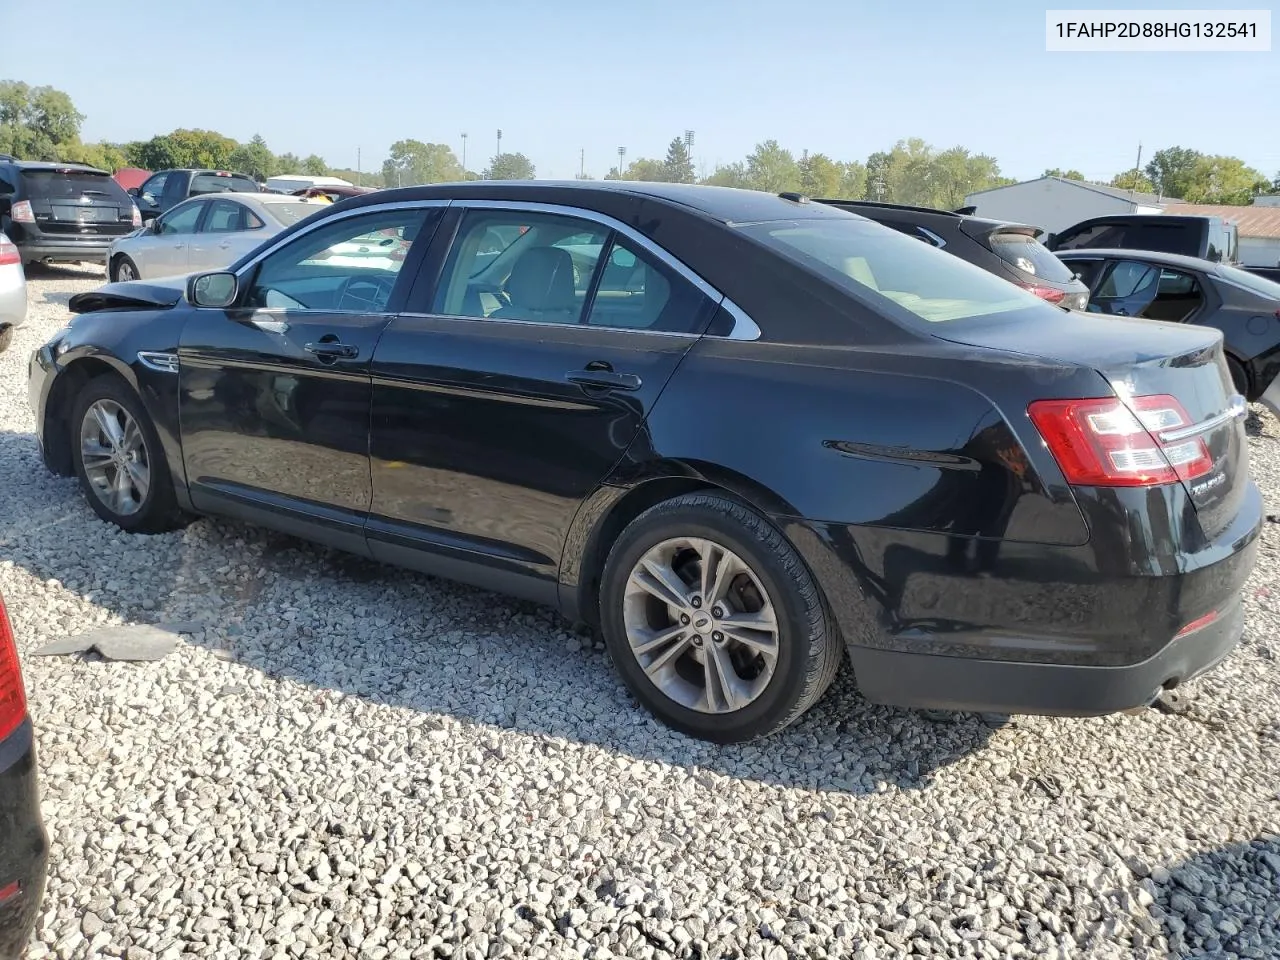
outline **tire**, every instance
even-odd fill
[[[1243,365],[1233,357],[1227,356],[1227,363],[1235,390],[1247,399],[1250,399],[1249,382],[1247,372]]]
[[[113,261],[108,279],[114,282],[125,282],[140,279],[140,275],[136,263],[125,255],[121,255]],[[127,272],[132,276],[123,276]]]
[[[122,379],[111,373],[93,379],[82,388],[74,401],[69,429],[69,438],[75,472],[90,506],[104,520],[130,533],[159,533],[179,527],[183,518],[177,504],[172,480],[159,437],[140,399]],[[107,438],[104,423],[94,413],[104,413],[119,431],[116,446],[124,459],[117,459]],[[103,452],[96,462],[86,464],[87,444],[95,446]],[[120,466],[127,461],[144,468],[146,478],[145,491],[137,478],[141,476],[133,467]],[[128,490],[122,497],[118,492],[124,484],[116,484],[122,470],[128,474]],[[138,427],[136,435],[127,428],[130,422]],[[96,431],[96,439],[88,439]]]
[[[741,503],[724,496],[698,493],[677,497],[650,508],[627,526],[612,547],[603,571],[600,595],[602,632],[613,662],[631,693],[666,725],[694,737],[723,745],[764,738],[787,727],[817,702],[833,682],[841,661],[841,648],[816,583],[797,552],[768,521]],[[713,611],[688,596],[699,589],[702,566],[729,570],[725,618],[703,623]],[[655,563],[686,587],[679,606],[659,600],[652,592],[657,580],[646,572],[632,580],[642,559]],[[770,639],[768,631],[743,630],[737,625],[752,617],[772,624],[772,669],[761,642]],[[735,672],[727,681],[712,669],[715,661]],[[767,601],[773,617],[761,616],[756,601]],[[633,651],[632,637],[642,645],[648,637],[651,651]],[[750,636],[751,644],[740,642],[738,636]],[[671,564],[654,560],[671,555]],[[665,640],[674,630],[677,640]]]

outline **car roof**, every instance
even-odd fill
[[[84,172],[111,176],[110,172],[86,164],[65,162],[47,161],[5,160],[6,163],[11,163],[20,169]]]
[[[976,224],[987,232],[996,232],[1003,228],[1044,232],[1039,228],[1023,222],[991,219],[944,209],[876,201],[840,199],[816,199],[817,202],[859,211],[862,215],[874,220],[878,219],[876,213],[881,211],[886,214],[896,214],[902,219],[915,219],[928,222],[954,224],[965,223]]]
[[[1204,273],[1214,273],[1220,265],[1216,262],[1185,255],[1128,248],[1079,248],[1072,250],[1060,250],[1054,252],[1061,260],[1098,259],[1124,259],[1145,261],[1154,264],[1198,271]]]
[[[1113,214],[1088,218],[1071,225],[1068,229],[1073,229],[1087,224],[1106,223],[1130,223],[1161,222],[1177,224],[1199,223],[1205,221],[1220,220],[1221,218],[1213,215],[1193,214]]]
[[[808,200],[798,201],[760,191],[714,186],[633,181],[589,181],[516,180],[512,181],[474,181],[383,189],[350,200],[372,200],[380,204],[429,199],[497,199],[532,202],[558,202],[573,194],[576,201],[589,205],[592,199],[600,200],[617,199],[620,195],[651,199],[666,204],[683,207],[725,224],[735,224],[794,219],[838,219],[858,216],[847,211]]]

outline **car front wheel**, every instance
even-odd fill
[[[181,517],[158,435],[140,401],[125,382],[112,374],[90,380],[81,390],[74,405],[71,423],[71,444],[76,472],[91,507],[101,518],[129,532],[160,532],[178,527]]]
[[[635,519],[621,534],[610,553],[601,583],[601,625],[611,657],[632,694],[664,723],[689,735],[719,743],[743,742],[767,736],[791,724],[817,701],[833,681],[842,655],[817,587],[799,555],[768,521],[739,502],[718,495],[690,494],[658,504]]]
[[[127,282],[139,279],[140,275],[136,264],[127,256],[120,256],[114,261],[110,279],[117,282]]]

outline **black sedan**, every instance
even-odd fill
[[[3,602],[0,598],[0,960],[15,960],[22,955],[38,916],[46,880],[47,839],[39,805],[32,725],[27,713],[24,686],[12,631]]]
[[[1209,260],[1164,253],[1122,249],[1084,249],[1059,252],[1058,257],[1090,287],[1088,311],[1115,316],[1139,317],[1170,322],[1203,325],[1222,332],[1228,365],[1236,391],[1252,401],[1261,399],[1280,371],[1280,284],[1250,272]]]
[[[370,557],[550,604],[601,630],[618,670],[639,701],[676,729],[719,742],[745,741],[785,727],[820,699],[847,654],[862,692],[876,702],[941,709],[1093,716],[1143,704],[1226,656],[1242,635],[1240,588],[1253,566],[1262,513],[1219,333],[1199,327],[1116,321],[1062,310],[968,263],[853,214],[803,199],[719,188],[635,183],[475,182],[386,191],[343,201],[289,228],[227,270],[175,281],[114,284],[71,300],[77,318],[32,357],[29,391],[47,467],[79,478],[95,512],[129,532],[168,530],[192,513],[237,517]]]

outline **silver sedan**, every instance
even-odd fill
[[[13,331],[25,321],[27,309],[27,299],[25,275],[20,252],[4,233],[0,231],[0,353],[7,349],[12,339]]]
[[[223,193],[192,198],[175,206],[140,229],[116,240],[109,249],[106,262],[109,277],[113,282],[173,276],[226,267],[283,229],[328,206],[327,202],[282,195],[237,193]]]

